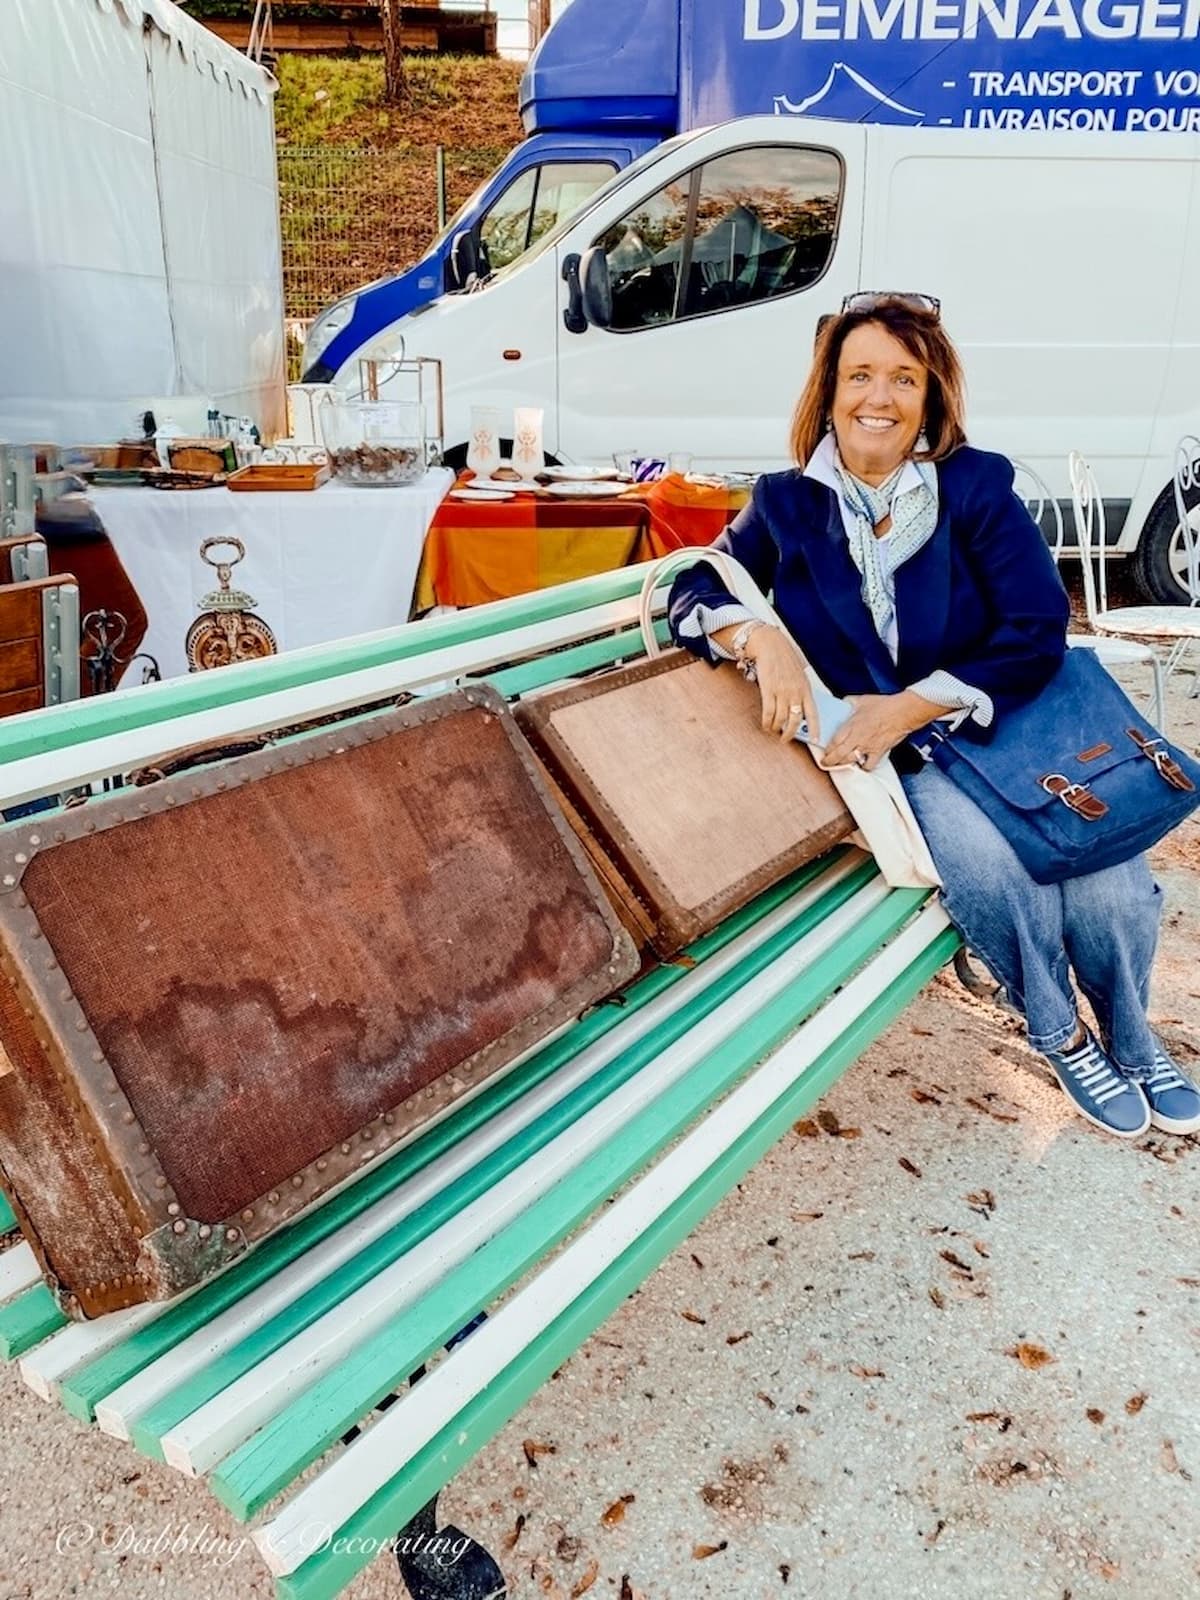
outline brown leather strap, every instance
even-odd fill
[[[1171,755],[1169,748],[1161,737],[1149,738],[1137,728],[1130,728],[1126,731],[1144,756],[1152,761],[1160,777],[1174,788],[1187,792],[1194,792],[1196,786]]]
[[[1109,807],[1085,785],[1076,783],[1059,773],[1043,775],[1039,781],[1044,790],[1060,800],[1063,804],[1088,821],[1098,821],[1108,814]]]
[[[136,787],[145,787],[180,772],[260,751],[272,742],[272,735],[265,733],[246,737],[240,740],[222,740],[190,747],[171,752],[155,763],[139,769],[131,774],[131,782]]]

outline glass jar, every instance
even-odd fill
[[[328,401],[320,409],[322,431],[333,471],[344,482],[358,486],[401,486],[415,483],[423,477],[427,469],[424,407],[416,402],[382,401]]]

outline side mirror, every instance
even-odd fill
[[[603,328],[611,327],[613,317],[613,300],[611,278],[606,254],[599,246],[593,246],[582,254],[579,271],[583,315],[590,324]]]
[[[448,287],[452,290],[460,290],[466,287],[472,279],[478,276],[480,268],[479,247],[473,231],[469,229],[464,229],[455,234],[451,244],[447,266]]]

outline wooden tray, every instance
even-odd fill
[[[456,1104],[634,975],[639,965],[574,837],[544,788],[505,704],[491,687],[473,686],[206,767],[194,767],[56,815],[52,832],[38,817],[8,829],[0,853],[0,1047],[0,1181],[65,1311],[78,1318],[173,1295],[208,1276]]]
[[[232,491],[263,491],[267,492],[312,491],[327,482],[330,476],[329,464],[300,463],[263,464],[259,463],[242,468],[228,477],[227,486]]]
[[[598,871],[632,937],[668,959],[772,884],[849,835],[855,826],[827,774],[820,772],[807,749],[795,743],[785,746],[761,733],[758,690],[733,671],[717,671],[681,650],[522,701],[515,712],[518,723],[569,805],[564,812],[598,867],[601,856],[611,865]]]

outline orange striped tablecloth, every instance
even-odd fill
[[[512,500],[489,503],[444,499],[427,533],[414,598],[414,610],[420,612],[436,604],[466,607],[537,590],[656,557],[681,546],[711,544],[748,497],[748,491],[691,483],[674,474],[657,483],[637,486],[610,498],[569,499],[547,495],[519,494]]]

